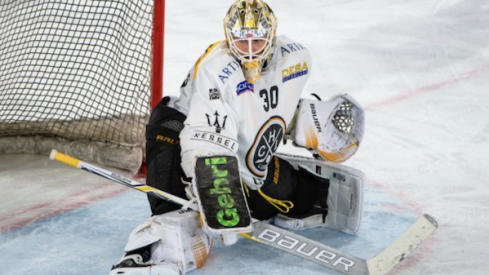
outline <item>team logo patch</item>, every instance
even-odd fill
[[[211,120],[211,116],[207,114],[206,115],[208,122],[209,126],[213,126],[216,128],[216,132],[219,133],[224,129],[225,129],[226,119],[227,121],[227,115],[225,116],[221,119],[219,113],[216,111],[214,114],[214,119],[213,123]]]
[[[266,170],[268,165],[272,159],[282,140],[286,127],[285,121],[281,117],[275,116],[267,121],[260,129],[252,146],[248,152],[246,158],[246,163],[249,170],[257,177],[264,177],[266,174]]]
[[[299,63],[295,65],[282,70],[282,76],[283,82],[285,82],[298,77],[308,74],[308,66],[307,62],[302,62],[304,63]]]
[[[254,92],[254,86],[253,84],[248,82],[246,80],[238,84],[237,89],[237,94],[238,96],[244,93],[249,91]]]
[[[209,100],[213,100],[220,99],[220,95],[218,91],[218,90],[219,89],[213,88],[209,90]]]

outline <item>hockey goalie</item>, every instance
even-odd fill
[[[122,259],[111,269],[110,274],[185,274],[204,265],[216,236],[228,246],[238,241],[237,233],[253,231],[253,220],[267,220],[283,228],[294,230],[316,227],[327,227],[353,234],[359,229],[361,219],[364,176],[360,171],[338,164],[353,156],[361,144],[364,128],[364,113],[360,105],[349,95],[336,95],[326,101],[301,98],[304,87],[312,71],[312,59],[307,47],[285,36],[277,36],[277,19],[268,5],[262,0],[238,0],[231,7],[224,18],[225,40],[211,45],[192,67],[182,85],[179,98],[164,98],[152,113],[146,131],[147,184],[198,204],[200,212],[186,210],[175,204],[150,197],[152,216],[133,231],[129,237]],[[286,138],[295,145],[311,151],[313,157],[309,158],[275,153]]]

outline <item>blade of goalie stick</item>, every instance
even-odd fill
[[[436,230],[438,226],[436,221],[426,214],[420,218],[400,237],[379,254],[368,260],[363,259],[353,256],[284,229],[279,228],[264,221],[261,222],[254,220],[254,229],[252,235],[245,233],[241,233],[240,235],[251,240],[273,247],[344,274],[359,275],[385,275],[417,248]],[[50,157],[52,159],[97,175],[123,185],[160,198],[169,201],[173,202],[194,210],[199,211],[198,206],[186,200],[152,187],[84,162],[70,156],[52,150]]]
[[[380,253],[367,261],[368,269],[370,275],[383,275],[389,272],[417,248],[437,230],[438,224],[435,219],[427,214],[425,214],[417,220],[405,233]]]

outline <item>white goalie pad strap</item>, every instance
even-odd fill
[[[294,218],[288,217],[282,214],[280,214],[273,218],[273,224],[282,228],[294,230],[300,230],[318,227],[325,226],[324,219],[322,214],[317,214],[309,216],[302,218]]]
[[[327,200],[328,212],[325,223],[323,223],[322,216],[318,215],[299,220],[282,217],[278,217],[277,225],[292,229],[302,229],[320,226],[326,226],[332,228],[351,234],[355,234],[359,229],[361,222],[363,206],[363,190],[365,179],[365,175],[359,170],[336,163],[327,162],[304,157],[296,156],[285,154],[277,154],[277,156],[288,161],[296,170],[300,167],[320,177],[329,179],[330,183]]]
[[[329,179],[333,176],[333,171],[337,170],[355,177],[361,178],[363,183],[365,180],[365,176],[363,172],[357,169],[339,163],[335,163],[316,159],[309,157],[283,153],[276,153],[275,156],[285,160],[291,164],[295,169],[299,169],[299,166],[320,177],[324,178]]]
[[[145,247],[154,243],[158,242],[163,231],[163,229],[160,224],[154,221],[155,217],[151,217],[133,230],[130,235],[127,243],[124,250],[125,252],[129,252]]]
[[[319,154],[323,159],[336,162],[343,162],[355,154],[363,138],[365,118],[364,117],[364,112],[360,105],[350,96],[345,94],[335,96],[327,101],[319,101],[306,99],[302,99],[299,105],[295,127],[292,131],[289,137],[294,141],[295,145],[313,150]]]
[[[350,234],[356,234],[361,224],[363,205],[363,186],[364,178],[359,177],[347,174],[340,170],[332,171],[333,176],[330,180],[329,194],[327,199],[328,213],[326,217],[326,226],[337,229]]]
[[[137,254],[131,254],[133,255],[128,255],[124,257],[121,261],[130,259],[134,261],[135,266],[120,267],[113,269],[109,272],[109,275],[160,275],[164,274],[165,275],[182,275],[182,273],[177,265],[170,263],[160,263],[156,265],[146,265],[143,261],[142,257]]]

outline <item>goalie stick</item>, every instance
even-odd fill
[[[431,216],[424,214],[401,236],[380,253],[369,259],[363,259],[341,251],[270,224],[265,221],[254,221],[252,234],[242,233],[240,235],[253,241],[273,247],[344,274],[357,275],[383,275],[388,273],[427,239],[437,229],[438,224]],[[134,189],[183,206],[199,212],[197,204],[117,174],[79,160],[70,156],[52,150],[49,158],[97,175]]]

